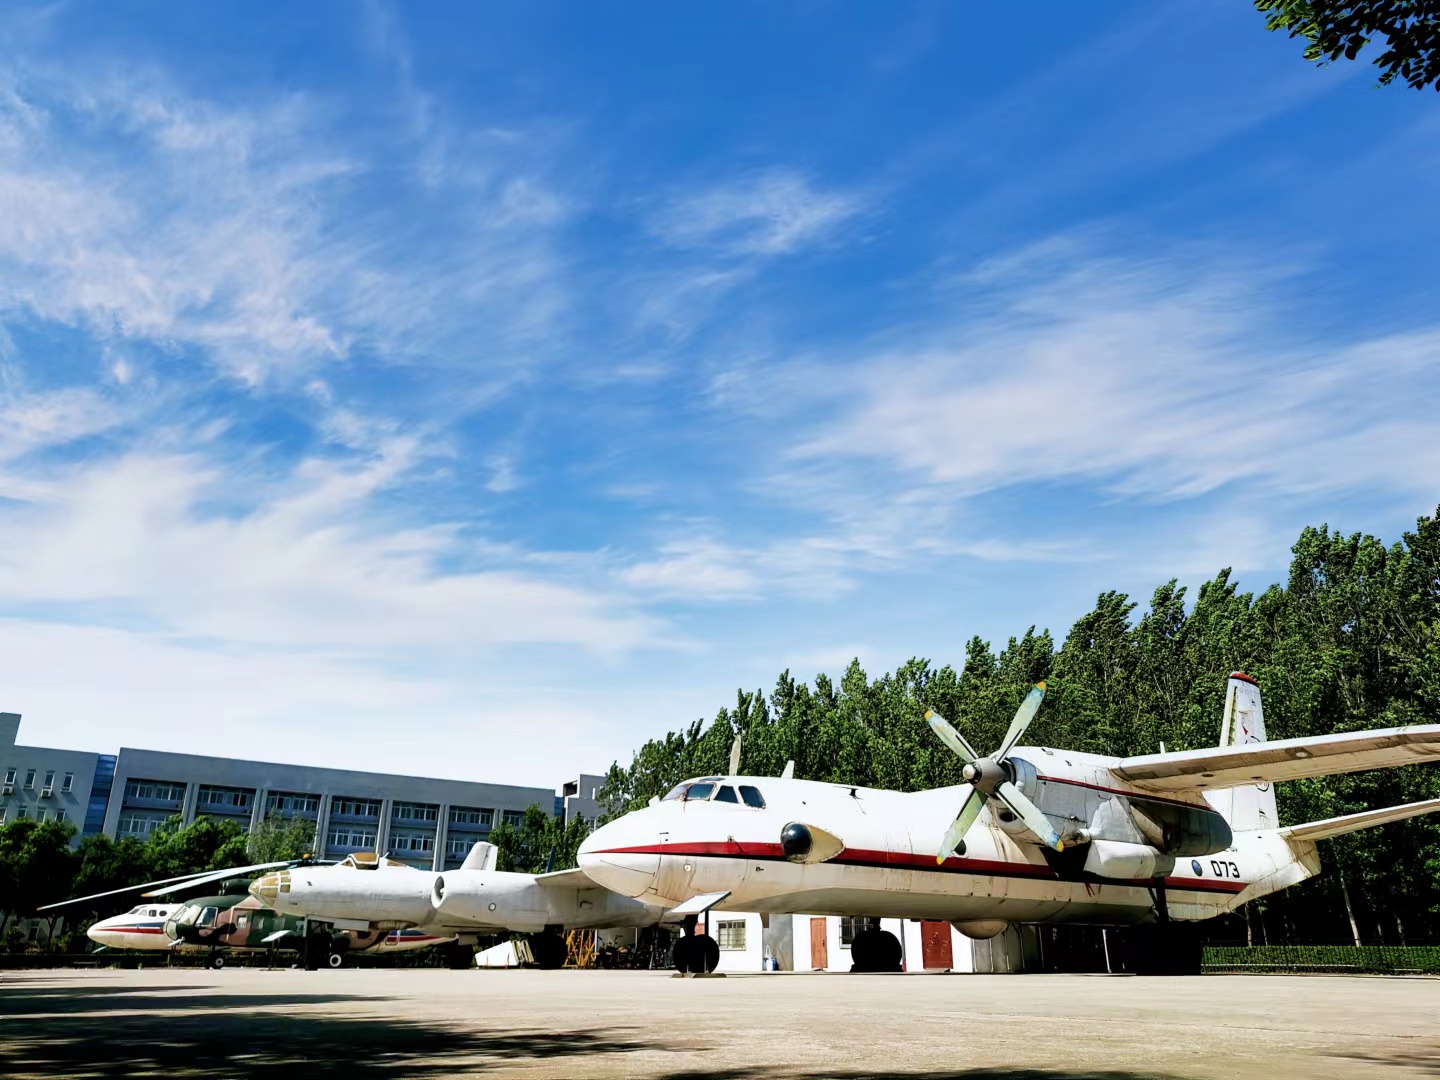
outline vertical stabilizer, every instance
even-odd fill
[[[1255,680],[1243,673],[1233,672],[1228,679],[1220,743],[1221,747],[1261,743],[1267,740],[1260,689]],[[1278,828],[1278,816],[1273,785],[1267,782],[1216,791],[1209,801],[1227,820],[1235,832]]]

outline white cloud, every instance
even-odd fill
[[[711,248],[735,255],[774,256],[788,254],[828,239],[840,224],[858,215],[864,204],[855,194],[817,189],[804,175],[789,169],[778,168],[759,172],[723,184],[678,196],[652,216],[648,224],[651,231],[668,245],[681,248]]]
[[[157,75],[98,72],[34,75],[12,86],[0,107],[0,317],[23,315],[84,329],[102,339],[142,340],[168,348],[191,346],[227,373],[253,383],[314,368],[366,347],[386,358],[500,367],[517,362],[519,344],[555,322],[563,291],[550,239],[565,210],[519,152],[479,170],[474,143],[454,152],[485,179],[478,185],[467,173],[462,198],[368,199],[365,182],[379,163],[363,147],[343,144],[323,126],[324,106],[303,96],[260,98],[233,107],[185,96]],[[480,357],[466,328],[482,322],[487,346]],[[417,240],[413,215],[429,215],[431,227]]]
[[[1185,260],[1083,258],[1048,245],[969,278],[957,303],[978,314],[968,321],[829,369],[825,381],[808,365],[786,373],[787,393],[809,385],[808,407],[824,401],[829,416],[792,449],[796,461],[876,461],[903,471],[951,497],[963,497],[1031,481],[1093,479],[1117,494],[1154,499],[1190,498],[1237,482],[1284,495],[1371,485],[1408,496],[1431,490],[1440,455],[1432,418],[1440,411],[1440,381],[1426,376],[1440,366],[1440,328],[1339,345],[1320,344],[1274,317],[1285,283],[1247,270]]]
[[[0,507],[0,520],[9,539],[0,552],[0,592],[10,605],[104,611],[117,623],[146,626],[169,635],[251,647],[324,649],[364,656],[424,649],[459,655],[501,645],[542,642],[605,651],[624,651],[655,641],[656,625],[596,591],[499,566],[474,568],[467,564],[494,551],[468,542],[459,527],[443,524],[414,526],[389,521],[375,507],[377,496],[406,480],[416,447],[400,437],[383,446],[363,468],[311,460],[259,491],[245,490],[243,473],[221,469],[192,455],[133,452],[120,458],[66,467],[28,494],[28,502]]]

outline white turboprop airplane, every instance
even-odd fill
[[[1199,939],[1171,922],[1209,919],[1318,873],[1317,840],[1440,810],[1439,799],[1281,828],[1272,785],[1278,781],[1407,765],[1440,756],[1440,724],[1266,742],[1259,685],[1238,672],[1229,678],[1220,747],[1120,758],[1017,745],[1044,698],[1043,682],[1029,692],[996,753],[982,757],[941,716],[926,714],[937,735],[964,761],[964,785],[910,793],[791,779],[791,764],[780,777],[711,776],[680,783],[663,798],[600,827],[579,848],[580,867],[607,888],[686,917],[687,937],[677,945],[677,967],[711,971],[719,955],[713,939],[693,933],[696,917],[709,909],[948,920],[970,937],[992,937],[1012,923],[1068,922],[1115,926],[1161,924],[1132,931],[1137,970],[1198,971]],[[856,936],[852,949],[855,970],[895,970],[902,954],[895,936],[872,927]],[[729,772],[738,772],[738,739]]]
[[[565,944],[557,933],[544,933],[561,929],[630,927],[658,924],[666,911],[603,889],[578,869],[538,875],[496,871],[496,847],[484,841],[475,843],[459,869],[440,872],[422,871],[392,860],[369,856],[349,856],[338,864],[298,866],[261,877],[250,884],[250,895],[276,910],[344,931],[415,930],[472,944],[477,935],[506,930],[535,934],[530,949],[541,967],[559,967],[566,958]]]

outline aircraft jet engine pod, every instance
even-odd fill
[[[817,827],[791,821],[781,831],[780,843],[782,851],[788,861],[795,863],[820,863],[833,858],[844,850],[844,843],[837,837]]]

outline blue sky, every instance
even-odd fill
[[[1001,641],[1035,623],[1060,635],[1109,587],[1141,597],[1173,575],[1192,585],[1231,565],[1248,589],[1282,578],[1297,530],[1320,521],[1393,539],[1440,500],[1440,309],[1440,115],[1430,94],[1376,87],[1366,63],[1314,70],[1245,3],[1038,5],[968,4],[652,4],[5,4],[0,31],[0,708],[23,713],[22,741],[98,749],[129,745],[543,784],[627,758],[635,745],[792,672],[838,671],[855,655],[875,674],[918,654],[958,665],[972,633]]]

